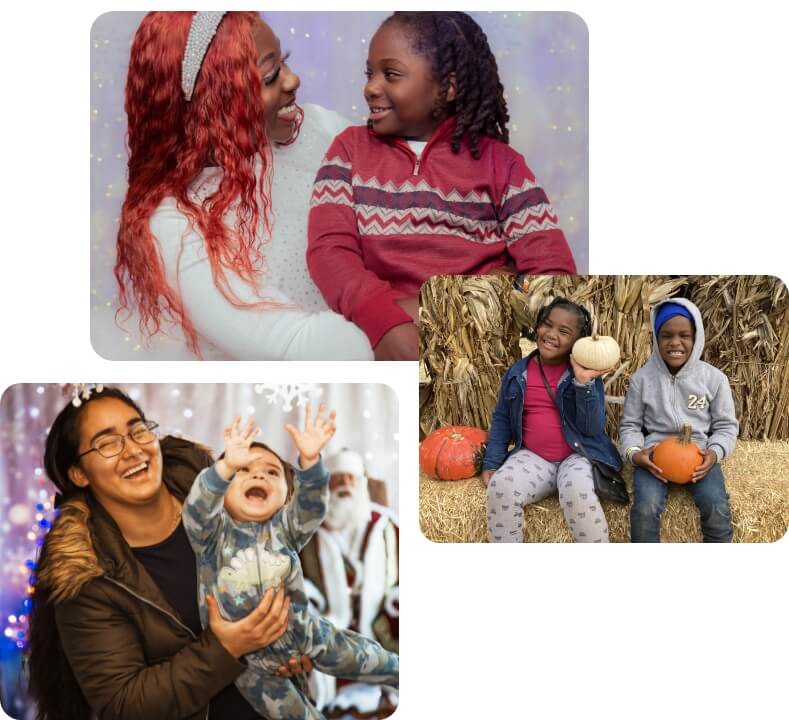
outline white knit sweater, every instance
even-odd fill
[[[339,114],[316,105],[306,105],[304,121],[298,138],[291,146],[272,146],[272,162],[268,171],[271,184],[271,237],[263,246],[267,269],[256,291],[231,272],[225,271],[233,293],[245,303],[254,303],[262,297],[283,304],[297,306],[297,310],[287,311],[238,308],[228,301],[214,283],[202,236],[178,208],[174,198],[166,198],[151,217],[150,227],[159,244],[168,283],[179,291],[199,336],[227,356],[239,359],[372,359],[369,343],[362,342],[358,328],[330,311],[311,279],[306,266],[307,220],[311,190],[317,169],[333,137],[349,124]],[[220,168],[206,168],[189,188],[192,198],[199,202],[217,190],[222,174]],[[232,229],[237,221],[232,206],[224,221]],[[262,222],[258,234],[263,239]]]

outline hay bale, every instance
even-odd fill
[[[722,464],[730,497],[735,542],[773,542],[784,536],[789,526],[789,441],[740,441],[734,454]],[[425,536],[434,542],[487,542],[485,503],[486,488],[481,478],[452,482],[435,481],[420,473],[420,525]],[[701,533],[697,510],[688,491],[672,486],[662,520],[661,540],[665,542],[701,542]],[[570,537],[556,495],[526,508],[524,512],[524,542],[570,542]],[[629,542],[629,507],[605,502],[604,506],[612,542]],[[632,496],[631,472],[628,468],[625,475]]]

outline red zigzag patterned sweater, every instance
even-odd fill
[[[521,155],[507,144],[483,136],[480,141],[480,159],[474,160],[465,142],[457,155],[452,153],[450,141],[456,120],[452,117],[441,123],[419,157],[401,139],[378,136],[365,127],[350,127],[334,139],[318,172],[313,190],[308,227],[307,263],[309,271],[328,304],[364,330],[374,347],[389,329],[412,319],[395,301],[400,298],[417,296],[422,283],[435,274],[483,274],[514,259],[517,271],[530,274],[575,273],[575,263],[553,208]]]

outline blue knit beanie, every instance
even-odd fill
[[[655,334],[659,334],[661,326],[670,319],[676,316],[682,316],[689,319],[695,331],[695,322],[693,317],[689,310],[684,306],[676,303],[666,302],[660,306],[655,316],[654,327],[655,325]]]

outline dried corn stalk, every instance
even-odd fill
[[[519,330],[508,302],[512,279],[501,276],[441,276],[432,279],[423,286],[420,299],[421,355],[421,377],[425,380],[420,395],[420,431],[425,434],[440,426],[457,424],[482,427],[486,429],[497,397],[500,379],[506,370],[520,355],[518,343]]]
[[[426,432],[442,424],[458,423],[487,428],[501,376],[517,355],[521,327],[533,325],[538,309],[557,296],[563,296],[588,308],[599,333],[614,336],[623,354],[620,366],[604,380],[609,403],[607,431],[616,439],[621,405],[631,374],[645,363],[652,351],[650,308],[659,301],[680,296],[687,297],[699,306],[705,325],[706,344],[703,358],[727,374],[734,394],[743,439],[788,439],[789,433],[789,295],[780,279],[767,276],[542,276],[528,279],[526,290],[514,289],[512,281],[501,278],[434,278],[423,288],[423,303],[427,298],[430,322],[423,325],[423,357],[430,381],[421,413],[421,428]],[[494,283],[496,290],[472,292],[474,321],[465,300],[464,282],[475,280],[479,289]],[[527,341],[520,342],[523,352],[534,347]],[[466,331],[455,338],[457,327]],[[447,348],[443,360],[439,348]],[[436,377],[443,385],[438,392]]]

